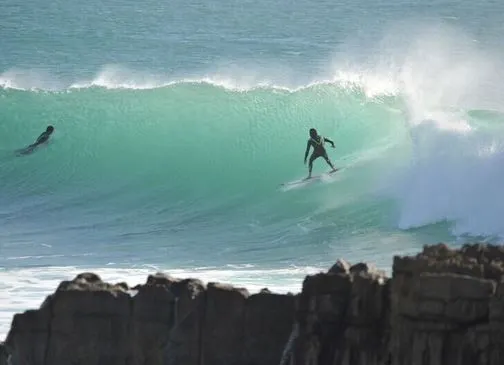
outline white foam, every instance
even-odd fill
[[[485,109],[502,110],[501,101],[504,96],[503,78],[501,57],[493,51],[483,49],[468,35],[455,28],[437,24],[403,24],[391,31],[381,44],[377,44],[368,62],[367,71],[355,72],[356,69],[367,70],[363,65],[356,67],[349,61],[346,67],[337,66],[337,78],[360,84],[368,95],[391,92],[399,95],[405,106],[405,129],[409,132],[410,150],[405,152],[403,158],[410,161],[406,168],[387,175],[383,183],[385,193],[396,200],[398,212],[397,226],[403,230],[446,221],[453,223],[452,231],[454,235],[489,236],[504,236],[504,227],[500,218],[504,212],[504,129],[493,119],[491,127],[475,124],[466,113],[471,109]]]
[[[414,150],[414,162],[398,181],[394,188],[394,196],[398,199],[400,215],[398,223],[400,228],[407,229],[444,221],[453,222],[453,233],[457,235],[479,235],[504,237],[504,229],[501,218],[504,213],[504,171],[499,167],[504,165],[504,133],[494,134],[490,132],[474,131],[469,134],[459,134],[452,131],[441,132],[432,126],[413,131],[417,141]]]
[[[7,89],[24,90],[32,90],[30,91],[42,90],[53,91],[60,90],[65,87],[64,83],[59,80],[46,70],[40,69],[28,69],[12,68],[5,71],[0,74],[0,87]]]
[[[120,65],[104,65],[92,78],[75,80],[71,78],[64,80],[46,70],[14,68],[6,71],[0,75],[0,87],[7,89],[38,91],[67,91],[91,88],[145,90],[169,87],[180,84],[206,84],[237,92],[243,92],[260,89],[267,89],[285,92],[294,92],[320,85],[335,85],[343,88],[354,89],[362,89],[368,97],[394,94],[399,90],[393,80],[378,73],[360,69],[356,66],[352,69],[335,70],[331,68],[324,74],[310,77],[306,76],[301,78],[293,71],[289,71],[286,65],[267,67],[247,66],[246,62],[244,66],[236,66],[216,67],[212,70],[197,72],[191,74],[179,75],[143,70],[133,69]]]

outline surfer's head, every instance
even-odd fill
[[[51,133],[54,131],[54,127],[51,125],[50,125],[46,128],[46,132]]]
[[[309,131],[310,137],[313,138],[317,137],[317,133],[316,129],[312,128]]]

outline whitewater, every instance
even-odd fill
[[[203,22],[215,41],[207,39],[198,61],[206,67],[194,67],[194,48],[168,54],[161,52],[141,62],[121,62],[120,48],[127,59],[140,47],[131,33],[131,50],[96,19],[98,29],[117,41],[115,51],[91,48],[95,35],[87,34],[78,53],[66,42],[67,56],[57,53],[32,63],[18,61],[27,51],[14,33],[4,45],[7,52],[0,69],[0,340],[7,333],[13,313],[38,306],[59,282],[85,270],[94,271],[107,280],[138,284],[158,269],[175,276],[231,283],[256,291],[265,287],[278,292],[299,291],[304,275],[328,269],[338,258],[372,262],[389,273],[393,255],[415,254],[422,245],[441,241],[457,245],[472,240],[499,242],[504,234],[504,121],[501,54],[485,27],[481,41],[463,27],[434,22],[399,22],[393,12],[386,11],[387,27],[378,37],[370,27],[333,47],[316,38],[322,24],[306,32],[308,40],[288,36],[247,38],[240,32],[226,51],[234,66],[208,61],[226,32],[210,32],[220,21]],[[329,158],[342,170],[321,181],[287,189],[280,184],[306,177],[308,167],[302,163],[309,131],[312,127],[335,142],[335,149],[328,148]],[[148,19],[158,10],[117,3],[118,19],[138,17],[138,24],[160,24]],[[49,143],[29,155],[17,156],[15,151],[32,143],[50,123],[56,130]],[[203,44],[203,32],[184,37],[157,29],[174,43]],[[272,20],[270,32],[291,30],[288,19]],[[138,28],[139,40],[152,45],[146,54],[156,50],[145,26]],[[314,163],[315,175],[329,170],[321,158]],[[50,42],[32,47],[48,53],[58,47]],[[318,18],[324,25],[326,3],[317,4]],[[238,40],[253,48],[254,57],[246,55]],[[305,51],[314,43],[324,55]],[[114,55],[118,62],[104,62],[103,55]],[[250,27],[258,12],[243,20]],[[159,60],[166,56],[167,67],[160,67]],[[259,34],[264,25],[253,24]],[[187,29],[196,29],[197,18]],[[176,32],[187,32],[180,23]],[[75,15],[75,9],[60,10]],[[341,23],[349,32],[350,22]],[[447,9],[438,3],[440,14]],[[275,56],[279,48],[284,56]]]

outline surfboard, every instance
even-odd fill
[[[280,186],[286,187],[290,187],[300,185],[304,185],[312,183],[316,181],[318,181],[337,172],[342,170],[342,168],[338,168],[325,173],[324,173],[316,175],[312,175],[310,178],[306,178],[292,181],[280,184]]]
[[[36,147],[32,146],[27,146],[29,147],[24,147],[26,148],[16,150],[15,152],[17,156],[27,155],[33,153]]]

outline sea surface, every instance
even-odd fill
[[[225,282],[248,288],[252,293],[266,286],[277,292],[299,291],[304,275],[329,268],[340,257],[352,263],[368,260],[389,273],[393,255],[415,254],[425,244],[444,242],[457,246],[469,241],[499,242],[504,232],[504,5],[503,1],[391,0],[294,0],[187,0],[157,1],[110,0],[66,1],[1,0],[0,15],[0,340],[7,334],[13,313],[38,307],[60,282],[82,271],[94,271],[107,280],[141,284],[149,274],[160,270],[175,276]],[[323,179],[286,188],[279,184],[305,178],[304,154],[311,126],[335,142],[335,149],[328,147],[329,156],[340,171]],[[27,155],[17,156],[16,151],[32,143],[50,123],[56,129],[48,144]],[[314,163],[314,175],[329,171],[321,158]]]

